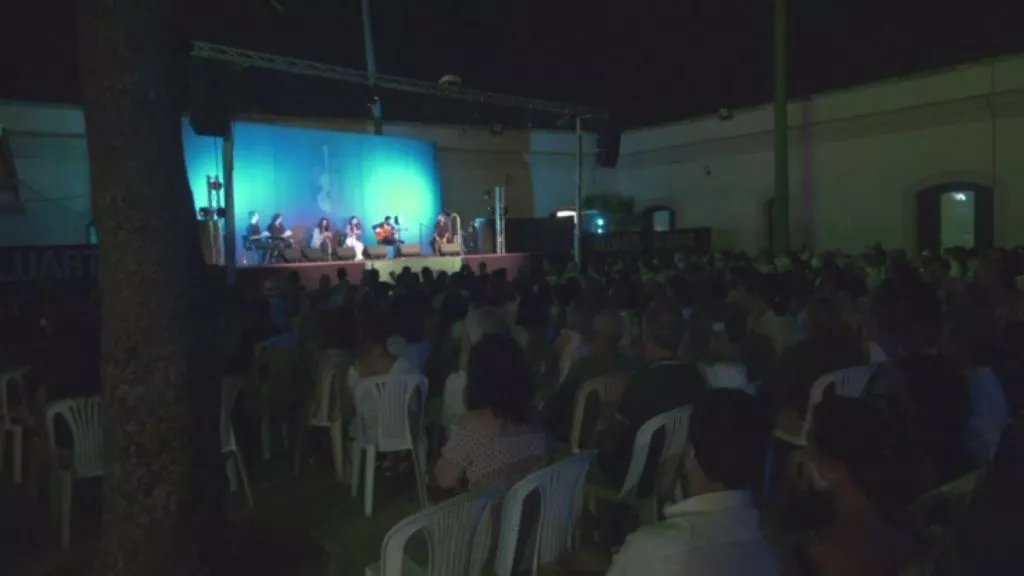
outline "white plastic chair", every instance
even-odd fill
[[[367,576],[401,576],[409,574],[423,574],[437,576],[476,576],[481,573],[491,537],[491,509],[501,499],[497,491],[485,491],[465,494],[407,517],[396,524],[385,536],[382,543],[380,562],[368,566],[365,572]],[[429,564],[425,569],[414,564],[405,554],[405,548],[410,538],[421,531],[424,535],[429,549]]]
[[[308,426],[314,428],[326,428],[329,434],[332,452],[332,460],[336,481],[344,482],[344,451],[343,422],[340,415],[340,411],[334,409],[337,396],[342,393],[344,373],[348,368],[335,360],[324,365],[317,382],[315,395],[309,408]],[[301,455],[302,438],[297,438],[295,445],[295,459],[294,463],[295,473],[298,474]]]
[[[589,486],[592,511],[596,506],[596,498],[610,499],[627,504],[639,509],[641,517],[646,524],[657,521],[660,511],[660,499],[667,495],[669,488],[676,488],[676,472],[688,441],[689,422],[693,406],[685,406],[661,414],[650,419],[639,429],[634,441],[630,463],[622,486],[614,496],[603,486]],[[642,499],[636,494],[649,456],[654,435],[660,430],[664,430],[664,439],[655,475],[655,484],[649,497]]]
[[[777,429],[773,432],[775,437],[797,447],[805,447],[812,423],[814,410],[823,397],[826,389],[832,385],[837,396],[857,398],[862,395],[868,383],[878,368],[877,364],[870,364],[842,369],[826,374],[814,382],[810,391],[808,405],[799,436],[795,436],[782,430]]]
[[[463,371],[458,371],[449,375],[444,384],[442,410],[442,421],[441,423],[446,430],[456,423],[466,410],[464,396],[466,384],[466,373]]]
[[[427,382],[425,377],[419,374],[399,374],[364,378],[357,386],[354,394],[357,413],[355,438],[352,448],[352,497],[358,494],[359,477],[363,451],[366,455],[364,479],[364,513],[367,518],[372,516],[377,452],[384,453],[409,450],[412,454],[421,506],[427,506],[426,489],[426,440],[424,426],[426,415]],[[412,399],[418,391],[419,401],[412,406]],[[410,417],[410,410],[416,411],[414,423]]]
[[[24,402],[28,399],[24,396],[25,386],[24,377],[28,370],[28,366],[9,370],[0,376],[0,471],[5,463],[6,441],[5,435],[9,432],[11,436],[12,452],[12,473],[15,484],[20,484],[22,477],[24,437],[23,432],[23,423],[17,422],[16,417],[12,412],[10,399],[11,389],[11,384],[16,384]]]
[[[245,379],[241,377],[225,378],[222,382],[221,411],[220,418],[220,433],[222,452],[227,458],[226,467],[230,490],[234,493],[237,489],[237,476],[241,476],[243,488],[249,507],[253,508],[253,500],[248,477],[243,458],[237,444],[236,436],[233,429],[232,412],[238,393],[245,383]]]
[[[574,453],[580,453],[580,438],[585,417],[587,402],[591,394],[596,394],[601,408],[596,424],[595,435],[609,424],[614,416],[614,412],[624,392],[630,374],[625,372],[596,377],[584,383],[576,393],[570,444]]]
[[[499,576],[510,576],[516,568],[515,555],[520,533],[524,530],[533,538],[530,565],[532,574],[537,575],[540,567],[549,565],[571,550],[574,544],[575,529],[581,512],[583,491],[588,470],[594,455],[591,451],[565,459],[527,476],[514,485],[505,496],[502,511],[498,544],[495,560],[495,573]],[[539,495],[539,512],[535,527],[522,525],[524,505],[528,496],[536,490]]]
[[[66,421],[72,436],[72,461],[70,470],[61,470],[58,462],[55,472],[60,491],[60,502],[61,544],[65,549],[70,543],[70,528],[73,480],[98,477],[104,474],[103,457],[103,435],[101,398],[97,396],[57,400],[45,407],[45,421],[50,449],[56,457],[57,453],[54,430],[55,417],[60,416]]]

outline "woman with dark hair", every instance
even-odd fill
[[[549,443],[533,405],[535,385],[531,368],[520,346],[509,336],[488,335],[479,340],[472,348],[468,361],[465,394],[467,411],[451,429],[449,438],[434,469],[436,487],[445,491],[476,490],[482,488],[495,488],[506,490],[526,475],[546,465],[549,458]]]
[[[267,230],[271,247],[268,256],[268,261],[273,262],[277,260],[280,255],[282,249],[293,247],[292,233],[285,225],[283,221],[283,215],[280,213],[275,213],[267,226]]]
[[[805,551],[806,572],[817,576],[840,575],[897,575],[914,551],[914,542],[907,525],[907,511],[921,484],[915,458],[908,439],[882,410],[864,399],[829,396],[816,407],[810,438],[809,458],[803,472],[808,484],[827,492],[835,515],[830,523],[813,534]]]
[[[310,249],[318,250],[323,254],[324,258],[329,260],[331,255],[331,250],[333,243],[333,233],[331,229],[329,220],[325,217],[321,217],[318,222],[311,235],[310,242]]]
[[[353,215],[349,219],[345,230],[346,236],[344,246],[355,250],[355,259],[358,261],[363,259],[364,245],[362,241],[363,233],[363,227],[358,217]]]

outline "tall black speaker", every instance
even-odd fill
[[[617,164],[619,157],[621,135],[619,131],[611,127],[605,127],[597,139],[597,160],[599,165],[608,168],[614,168]]]
[[[226,64],[193,58],[190,63],[190,73],[189,96],[190,102],[189,117],[192,128],[198,135],[224,138],[229,135],[234,103],[233,93],[234,85],[231,77],[233,69]]]

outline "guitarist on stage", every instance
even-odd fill
[[[403,243],[398,236],[398,229],[392,222],[392,216],[385,216],[384,221],[374,226],[375,236],[378,244],[383,245],[392,246]]]

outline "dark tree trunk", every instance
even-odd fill
[[[209,572],[221,521],[224,477],[219,444],[219,385],[212,359],[220,356],[210,348],[213,305],[222,302],[200,257],[192,197],[186,178],[181,135],[183,48],[175,40],[174,0],[80,0],[77,7],[80,65],[90,161],[93,210],[100,241],[100,281],[102,301],[102,372],[104,385],[105,453],[102,541],[92,572],[98,575],[200,574]]]

